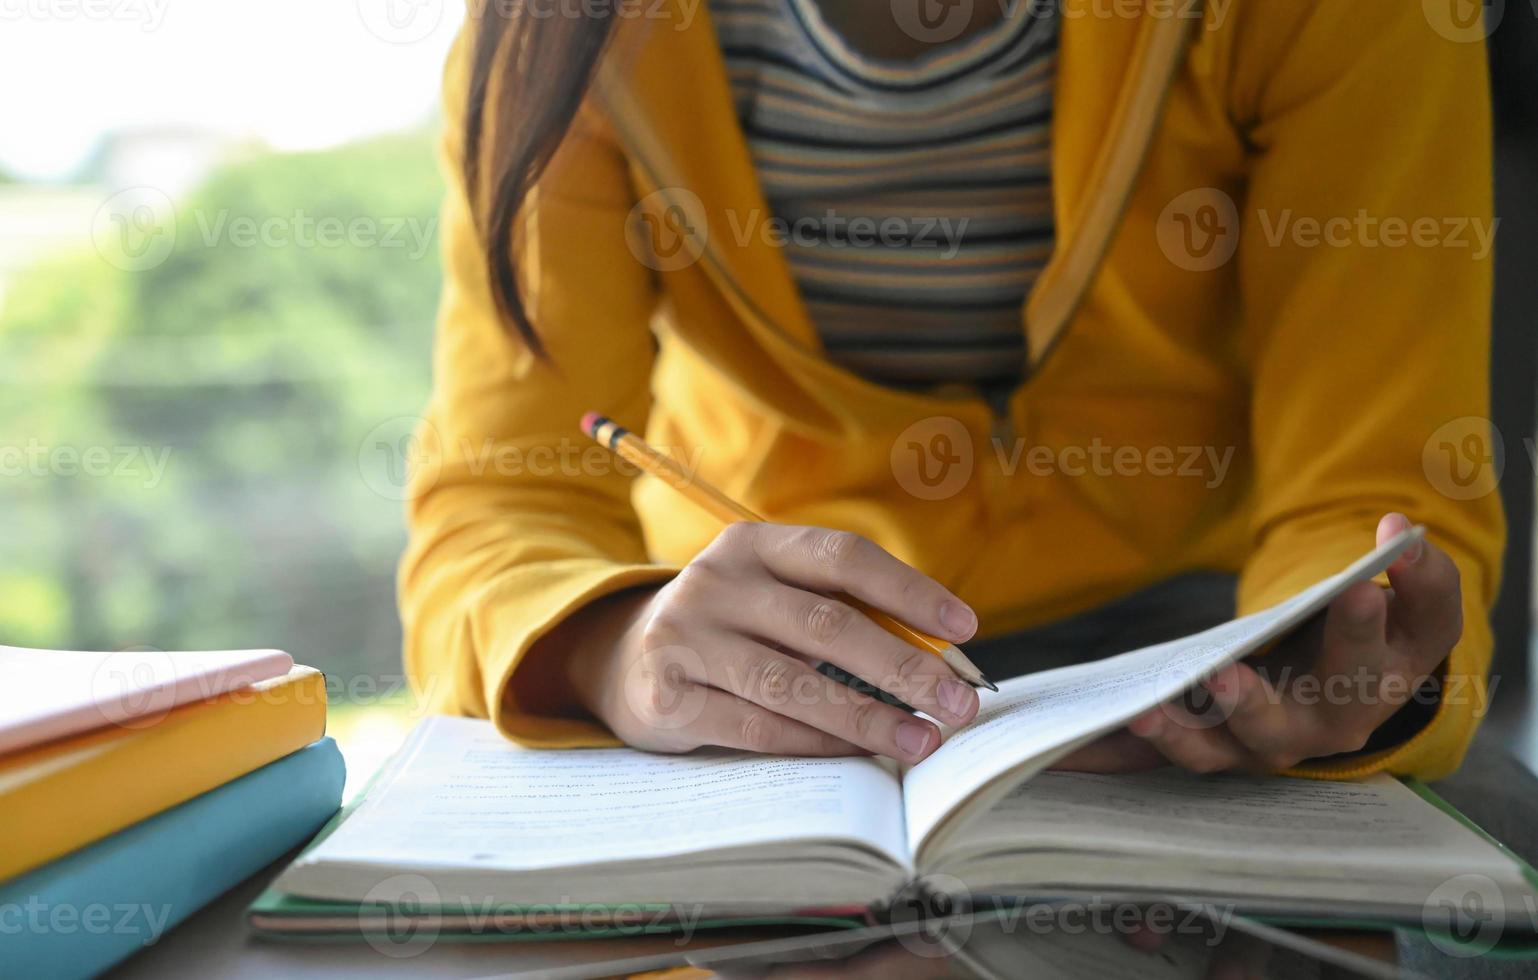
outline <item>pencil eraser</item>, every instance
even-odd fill
[[[581,421],[581,426],[584,431],[591,436],[596,434],[598,427],[605,421],[604,417],[597,413],[589,411],[583,415]]]

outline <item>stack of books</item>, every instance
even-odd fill
[[[325,738],[326,693],[323,675],[276,651],[166,653],[154,650],[97,653],[0,648],[0,880],[0,914],[7,976],[91,977],[157,939],[182,919],[307,839],[340,806],[344,765],[333,740]]]

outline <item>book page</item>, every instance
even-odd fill
[[[1356,782],[1310,780],[1287,777],[1200,776],[1171,768],[1142,773],[1109,775],[1049,771],[1016,788],[968,826],[958,843],[1007,840],[1024,848],[1071,842],[1085,850],[1197,851],[1208,857],[1227,854],[1245,860],[1263,853],[1295,863],[1302,862],[1403,865],[1414,855],[1417,861],[1439,861],[1461,869],[1484,865],[1505,869],[1511,864],[1472,832],[1384,773]]]
[[[894,864],[907,868],[900,793],[894,774],[870,758],[796,759],[723,752],[682,756],[654,755],[631,749],[530,750],[508,743],[488,721],[436,716],[423,721],[356,811],[297,864],[350,862],[388,867],[472,868],[479,871],[554,868],[650,859],[771,842],[818,839],[854,840],[889,855]]]
[[[999,693],[981,692],[982,705],[975,721],[950,735],[938,750],[906,773],[903,786],[910,850],[918,858],[925,843],[954,817],[962,820],[989,806],[1010,789],[1082,744],[1121,726],[1143,712],[1173,698],[1225,664],[1246,656],[1304,623],[1348,587],[1382,572],[1424,529],[1414,527],[1370,553],[1344,571],[1271,608],[1185,638],[1083,664],[1027,675],[1004,682]],[[996,785],[1007,776],[1008,785]]]

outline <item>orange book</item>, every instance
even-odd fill
[[[298,665],[282,676],[169,710],[162,715],[137,719],[0,757],[0,881],[13,877],[237,778],[321,738],[325,730],[326,696],[323,674]]]

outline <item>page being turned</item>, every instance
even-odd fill
[[[946,824],[990,805],[1013,787],[1074,749],[1183,692],[1225,664],[1248,655],[1299,626],[1351,585],[1381,573],[1424,529],[1413,528],[1371,552],[1350,567],[1276,606],[1195,635],[1093,662],[1023,676],[1002,683],[999,693],[982,692],[982,707],[973,723],[949,735],[942,747],[904,775],[905,810],[910,849],[916,857],[933,834],[954,829]]]

